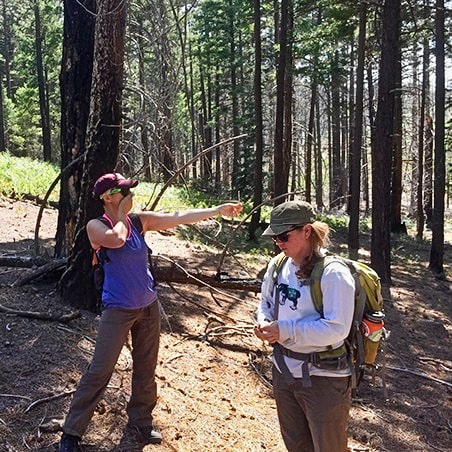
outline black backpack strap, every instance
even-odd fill
[[[129,213],[129,218],[133,226],[137,229],[140,234],[143,234],[143,226],[140,218],[138,214],[134,213],[130,214]]]
[[[278,321],[280,292],[278,284],[278,277],[281,270],[289,258],[284,253],[280,253],[276,259],[274,268],[272,274],[272,278],[274,286],[274,301],[275,305],[274,310],[274,319]],[[273,355],[278,366],[287,384],[291,387],[295,384],[295,380],[290,371],[286,363],[283,355],[288,353],[283,353],[286,349],[280,344],[277,342],[273,344]],[[312,383],[310,378],[308,364],[310,362],[310,355],[307,354],[299,355],[297,359],[301,359],[303,361],[302,368],[302,381],[303,387],[312,387]]]

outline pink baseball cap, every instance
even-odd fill
[[[98,197],[105,193],[107,191],[113,188],[132,188],[138,186],[138,180],[128,179],[124,178],[121,174],[117,173],[108,173],[103,175],[98,178],[94,185],[93,192],[93,196]]]

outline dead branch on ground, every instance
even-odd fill
[[[74,393],[75,389],[68,391],[43,398],[37,400],[32,403],[24,410],[24,414],[28,413],[30,410],[41,404],[46,402],[55,400],[60,398],[65,397]]]
[[[0,397],[11,398],[19,398],[24,399],[29,401],[33,400],[29,397],[20,395],[12,394],[0,394]]]
[[[43,265],[39,266],[36,270],[29,272],[17,280],[12,286],[20,287],[30,282],[40,278],[46,276],[54,271],[62,269],[66,266],[67,262],[67,258],[62,258],[60,259],[56,259],[49,262],[49,261]]]
[[[400,372],[402,372],[417,376],[436,382],[447,386],[452,388],[452,383],[447,382],[443,380],[433,377],[418,371],[405,368],[400,368],[392,366],[386,366],[387,368],[388,369]]]
[[[257,357],[255,353],[250,352],[248,355],[249,360],[249,364],[263,384],[267,387],[271,389],[273,388],[272,384],[271,383],[268,379],[258,368],[256,364]]]
[[[202,274],[195,274],[188,271],[183,267],[172,259],[162,255],[157,255],[153,257],[169,262],[171,265],[165,268],[157,264],[155,272],[158,281],[192,284],[199,286],[204,286],[211,289],[215,292],[242,303],[243,300],[229,293],[216,288],[248,291],[258,293],[261,289],[261,281],[257,279],[246,279],[230,277],[224,275],[216,276],[210,276]]]
[[[253,329],[253,325],[251,324],[222,325],[210,328],[209,327],[210,321],[206,326],[204,334],[202,336],[202,340],[208,340],[208,337],[211,336],[215,337],[236,334],[242,335],[249,336]]]
[[[24,317],[42,320],[51,321],[55,321],[63,323],[67,322],[80,317],[81,315],[79,311],[76,311],[71,313],[58,316],[56,315],[50,315],[46,313],[38,312],[26,311],[22,311],[9,308],[0,304],[0,312],[4,312],[4,313],[16,315],[20,317]]]
[[[0,266],[18,268],[30,268],[43,266],[49,262],[49,258],[39,257],[24,256],[10,255],[4,255],[0,257]]]
[[[260,279],[231,277],[223,273],[218,275],[195,274],[188,271],[173,260],[162,255],[153,255],[154,260],[166,261],[171,264],[166,266],[158,264],[155,268],[155,275],[158,282],[173,282],[207,287],[218,293],[238,301],[243,301],[229,293],[215,288],[220,288],[225,290],[244,291],[257,293],[260,292],[261,284]],[[0,266],[8,266],[23,267],[27,268],[37,266],[37,268],[28,272],[11,285],[14,287],[21,287],[31,282],[50,275],[53,272],[62,270],[67,264],[67,258],[55,259],[50,261],[46,260],[20,257],[15,256],[4,260],[0,259]]]

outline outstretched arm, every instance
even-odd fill
[[[169,229],[177,226],[181,224],[192,224],[218,215],[234,217],[238,215],[242,211],[243,207],[240,203],[226,203],[212,208],[196,209],[192,209],[170,213],[144,212],[138,213],[142,222],[144,231],[161,230]]]

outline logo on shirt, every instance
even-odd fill
[[[290,287],[286,284],[281,283],[279,284],[278,285],[278,290],[280,294],[279,301],[280,305],[285,305],[287,299],[288,300],[293,303],[292,304],[289,309],[295,310],[297,309],[298,301],[300,297],[301,294],[299,290]]]

